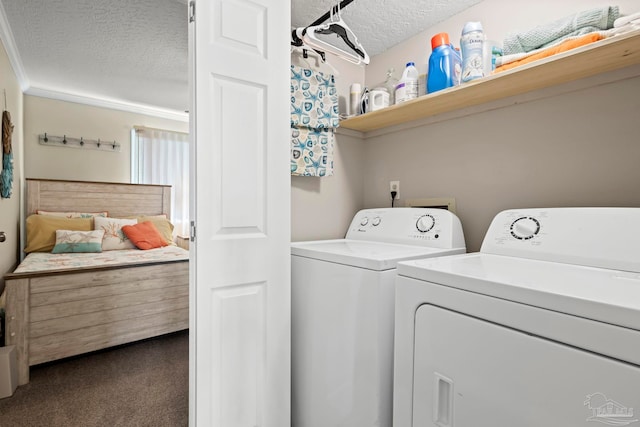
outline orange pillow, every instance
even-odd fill
[[[169,244],[151,221],[145,221],[134,225],[126,225],[122,226],[122,231],[137,248],[145,250],[167,246]]]

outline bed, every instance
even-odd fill
[[[30,253],[13,273],[5,275],[6,309],[6,345],[14,345],[17,351],[18,385],[29,383],[29,367],[35,365],[181,330],[188,328],[188,286],[189,277],[188,250],[171,245],[149,251],[137,249],[104,251],[100,253],[54,254],[58,263],[49,264],[50,253]],[[88,212],[107,211],[109,217],[120,218],[166,215],[170,212],[171,186],[51,180],[26,179],[26,217],[41,211]]]

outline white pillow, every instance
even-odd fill
[[[125,219],[106,217],[94,217],[94,230],[104,230],[104,236],[102,242],[102,250],[105,251],[111,250],[132,249],[136,248],[135,246],[122,231],[122,226],[127,225],[133,225],[137,224],[137,219]]]
[[[64,230],[56,230],[56,243],[52,251],[53,254],[62,253],[90,253],[101,252],[101,244],[104,232],[102,230],[86,231]]]

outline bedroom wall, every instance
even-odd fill
[[[188,132],[188,123],[122,111],[27,95],[24,99],[24,139],[25,177],[38,178],[100,181],[105,182],[130,182],[130,133],[133,126],[144,126],[184,132]],[[38,135],[45,133],[58,136],[66,135],[72,137],[110,141],[114,140],[121,144],[121,150],[117,152],[40,145]]]
[[[342,238],[353,216],[363,205],[363,176],[364,172],[363,143],[361,138],[339,128],[335,137],[334,155],[334,175],[326,177],[291,177],[291,231],[292,241]],[[306,62],[298,52],[293,52],[291,58],[292,64],[314,69],[334,75],[340,99],[339,104],[341,113],[347,111],[346,106],[350,85],[355,82],[364,83],[364,67],[355,65],[328,55],[328,65],[317,62],[310,57]]]
[[[20,221],[20,209],[22,197],[20,191],[20,183],[22,179],[23,143],[22,125],[23,121],[23,95],[15,74],[11,66],[4,46],[0,42],[0,87],[3,91],[2,96],[2,109],[5,110],[4,97],[6,93],[6,110],[10,113],[14,129],[12,135],[13,167],[13,189],[10,198],[0,198],[0,230],[5,232],[6,240],[0,243],[0,295],[4,287],[4,282],[2,278],[5,274],[11,272],[17,264],[19,259]],[[0,296],[0,307],[4,306],[3,300]],[[0,149],[0,160],[2,153]]]
[[[640,150],[637,140],[637,119],[640,114],[640,66],[627,69],[475,108],[434,117],[420,126],[368,138],[365,143],[364,207],[380,206],[388,199],[389,180],[401,180],[401,206],[409,198],[455,197],[459,216],[463,224],[468,251],[477,251],[493,216],[502,209],[528,207],[581,206],[640,206],[640,170],[637,166]],[[427,45],[430,35],[442,31],[457,35],[465,21],[481,19],[487,33],[495,32],[502,39],[507,29],[530,28],[534,22],[542,23],[596,5],[607,5],[598,1],[544,2],[519,3],[517,16],[504,23],[491,14],[498,8],[507,10],[509,1],[486,0],[474,8],[438,25],[423,35],[406,42],[375,58],[367,69],[367,81],[377,81],[376,73],[384,73],[389,63],[403,61],[411,57],[426,58],[427,52],[416,47]],[[618,2],[623,12],[632,13],[638,10],[637,2]]]

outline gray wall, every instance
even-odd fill
[[[364,171],[363,166],[364,160],[363,143],[361,139],[338,133],[336,140],[334,158],[334,175],[329,177],[291,177],[292,227],[292,241],[329,239],[343,237],[354,214],[363,207],[363,181]]]
[[[354,214],[363,207],[364,145],[362,138],[352,136],[338,129],[335,139],[334,166],[334,176],[322,177],[291,177],[291,235],[292,241],[317,240],[343,237]],[[316,62],[311,59],[304,61],[299,52],[293,52],[291,58],[292,64],[314,69],[334,75],[340,98],[340,112],[346,112],[346,102],[348,98],[350,85],[355,82],[364,84],[364,67],[351,64],[346,61],[327,55],[329,65]]]
[[[466,236],[469,251],[477,251],[493,216],[501,209],[532,206],[585,206],[589,205],[640,206],[640,167],[634,166],[640,158],[640,146],[634,143],[639,110],[640,80],[628,77],[640,75],[639,69],[566,85],[471,109],[435,117],[418,127],[360,139],[338,134],[337,142],[336,176],[328,178],[292,178],[292,240],[326,239],[342,237],[352,216],[359,208],[390,206],[389,180],[401,180],[399,207],[409,198],[454,197]],[[373,87],[384,80],[387,69],[394,67],[398,78],[406,61],[415,61],[421,73],[426,73],[431,36],[439,32],[448,32],[453,43],[458,45],[461,28],[469,20],[480,20],[489,39],[502,40],[508,32],[521,31],[591,8],[609,6],[599,0],[583,0],[518,2],[517,11],[504,20],[505,12],[513,9],[514,2],[506,0],[486,0],[375,57],[365,69],[349,68],[340,60],[330,61],[339,69],[338,88],[342,97],[347,98],[349,85],[356,81]],[[623,14],[637,12],[637,0],[623,0],[616,3]]]
[[[493,216],[502,209],[521,207],[572,206],[640,206],[640,146],[637,142],[637,124],[640,113],[640,66],[498,102],[434,117],[419,127],[367,138],[365,142],[364,183],[364,207],[389,206],[389,180],[400,180],[401,198],[455,197],[469,251],[477,251]],[[431,36],[446,31],[455,45],[459,45],[460,30],[466,21],[481,21],[487,38],[501,41],[509,32],[520,32],[584,10],[610,5],[597,0],[583,0],[519,2],[514,12],[514,2],[505,0],[486,0],[373,58],[366,70],[366,81],[368,85],[382,80],[389,66],[399,71],[407,60],[414,60],[421,73],[427,72]],[[612,4],[619,5],[621,14],[637,13],[639,6],[636,0],[623,0]]]
[[[401,198],[456,197],[457,212],[462,222],[469,251],[477,251],[492,218],[498,211],[509,208],[568,206],[640,206],[640,145],[638,141],[638,120],[640,116],[640,76],[489,111],[482,112],[368,139],[366,143],[365,182],[364,204],[369,208],[387,204],[389,180],[401,180]]]

